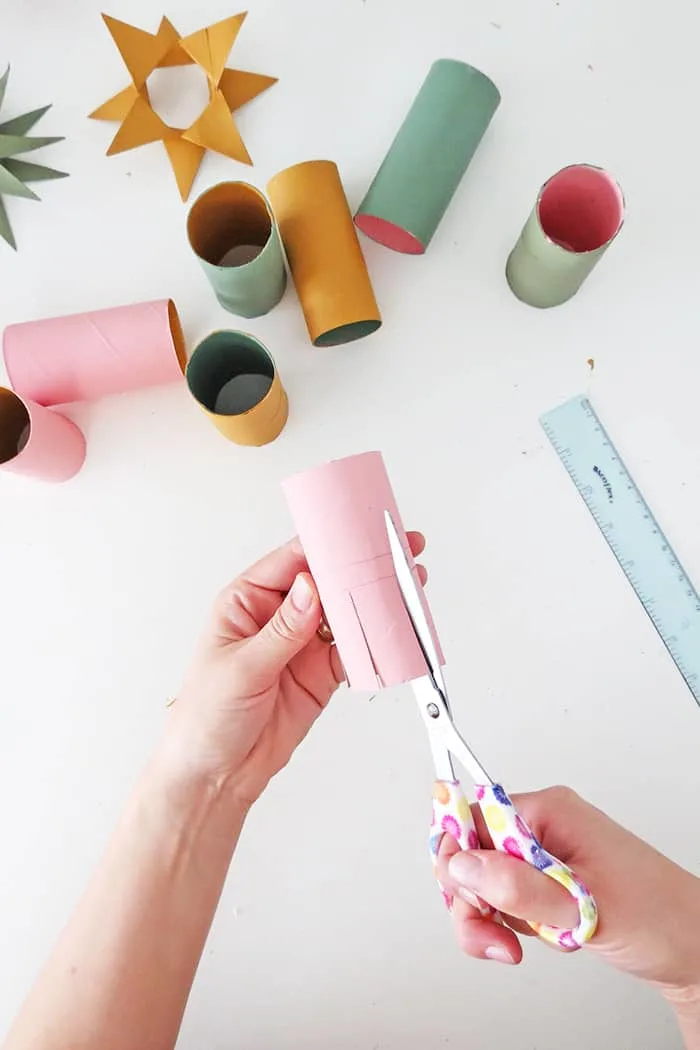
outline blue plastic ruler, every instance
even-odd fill
[[[546,434],[584,501],[697,702],[700,703],[700,597],[616,450],[588,399],[578,397],[545,414],[540,421]]]

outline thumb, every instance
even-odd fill
[[[522,920],[566,928],[576,926],[578,919],[578,909],[575,901],[561,884],[547,874],[510,855],[492,850],[462,851],[449,859],[447,870],[447,883],[459,897],[468,901],[475,893],[498,911]]]
[[[258,633],[248,642],[242,654],[254,689],[263,689],[272,684],[292,658],[310,642],[319,626],[321,615],[320,599],[311,576],[307,573],[299,573],[295,579],[292,587],[272,617]]]

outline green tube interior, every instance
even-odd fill
[[[187,370],[187,380],[190,391],[197,401],[211,412],[221,415],[238,415],[250,410],[261,402],[271,387],[275,374],[272,360],[262,344],[247,334],[229,331],[214,332],[198,346],[191,357]]]

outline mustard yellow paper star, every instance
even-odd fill
[[[184,38],[164,16],[157,33],[152,34],[106,15],[103,18],[129,72],[132,83],[89,115],[95,119],[120,122],[120,126],[107,152],[111,156],[156,141],[163,141],[183,200],[187,200],[205,152],[210,150],[247,164],[253,164],[231,114],[277,82],[277,78],[226,68],[227,59],[247,14],[243,12],[202,29]],[[210,100],[195,122],[186,129],[172,127],[164,122],[152,108],[147,86],[148,77],[157,69],[194,63],[206,73]]]

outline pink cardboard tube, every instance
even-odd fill
[[[25,399],[7,388],[0,387],[0,470],[21,474],[49,482],[63,482],[73,477],[81,468],[85,459],[86,447],[83,434],[73,422],[60,414]]]
[[[331,462],[285,480],[283,487],[291,513],[322,601],[325,618],[333,634],[349,683],[354,689],[369,690],[397,685],[427,674],[426,664],[405,609],[395,574],[383,512],[388,509],[399,530],[404,548],[416,570],[381,453],[370,452]],[[426,600],[424,602],[439,652],[439,643]]]
[[[182,379],[186,360],[183,334],[175,305],[171,300],[163,300],[8,326],[4,333],[3,346],[6,367],[12,387],[22,396],[45,406],[93,400],[139,388],[160,385]]]

